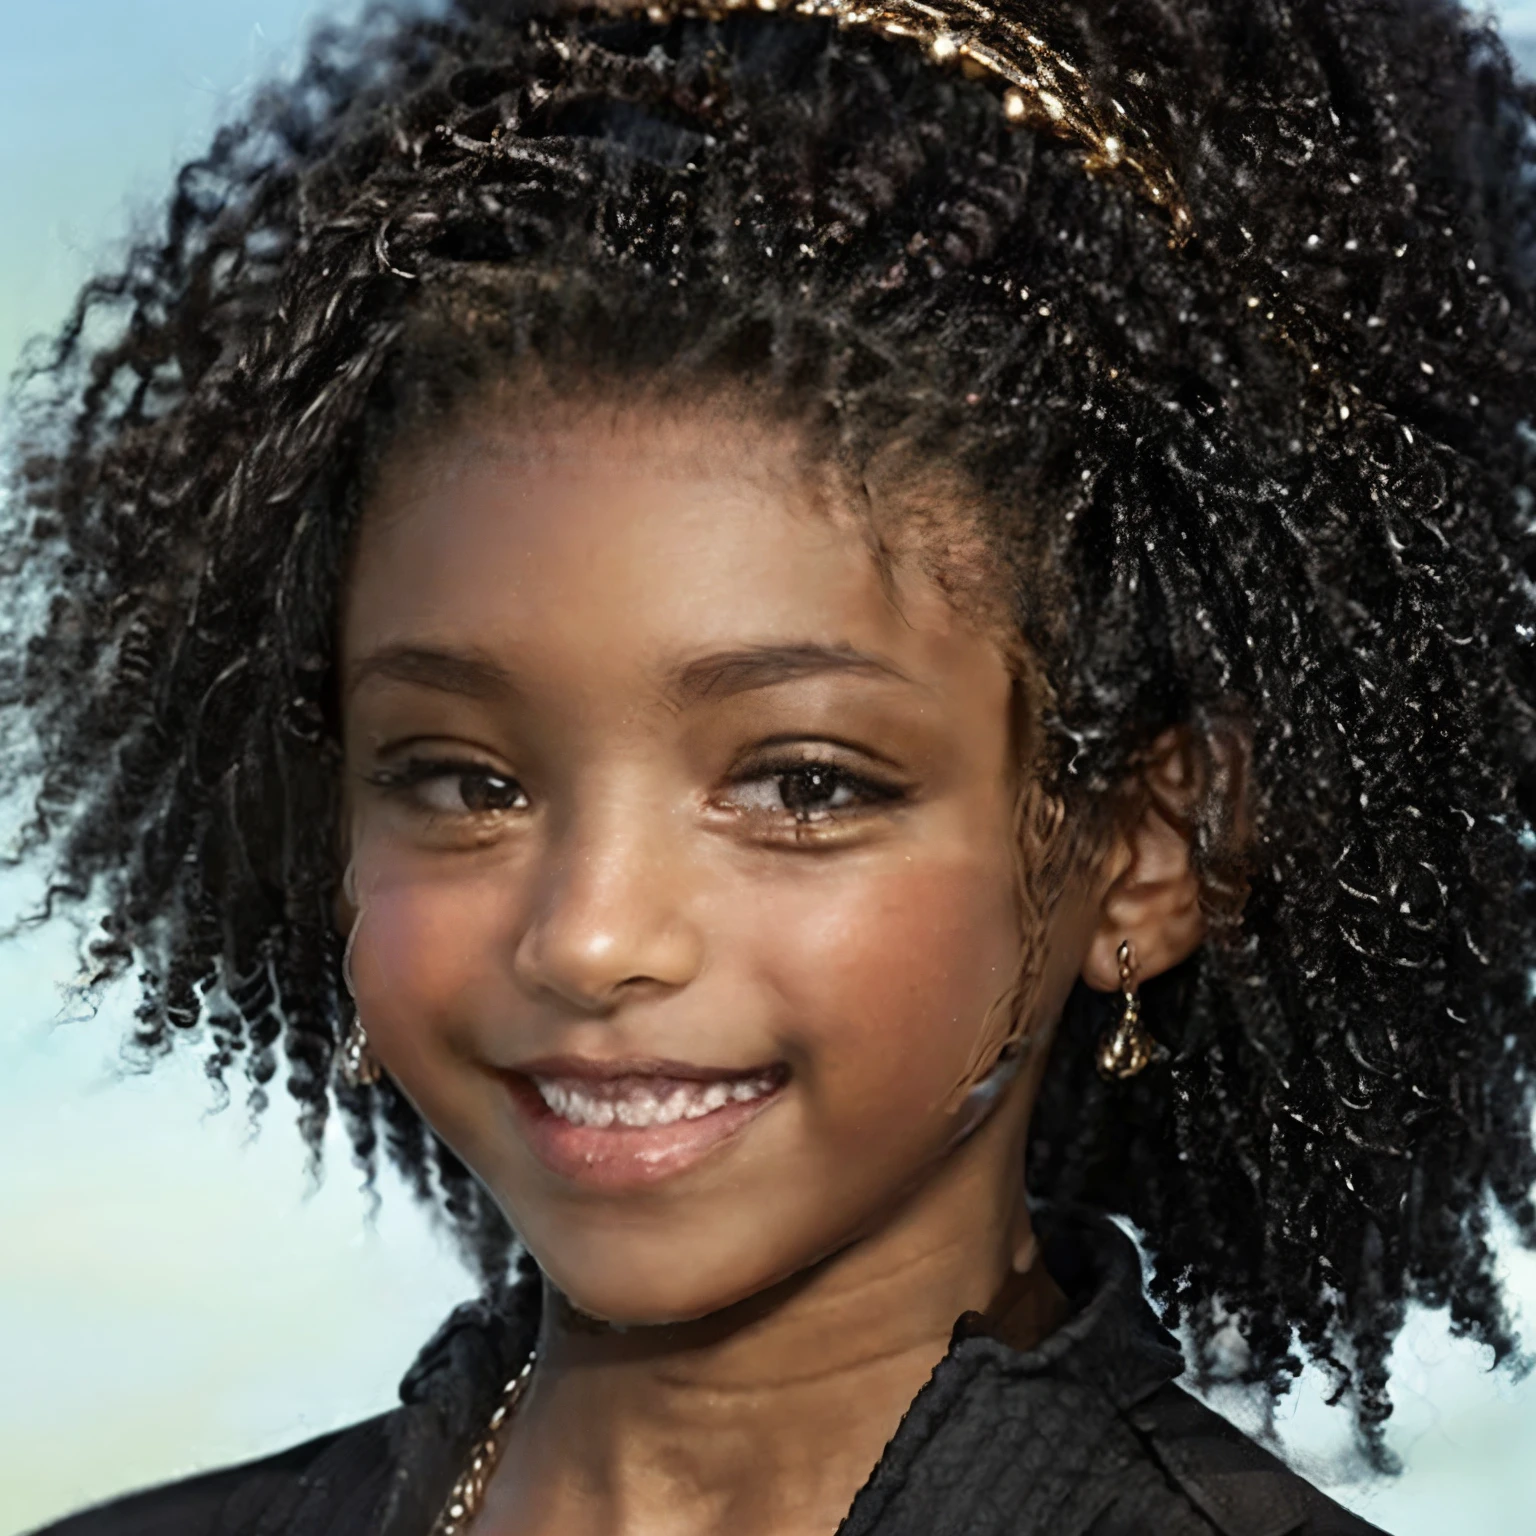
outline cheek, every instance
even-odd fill
[[[444,1046],[451,1047],[469,1012],[465,1001],[475,995],[494,967],[506,921],[507,881],[469,878],[462,871],[449,878],[414,869],[400,869],[358,886],[366,893],[354,948],[352,968],[358,1006],[378,1055],[413,1097],[432,1098],[435,1063],[440,1066]]]
[[[951,1091],[970,1063],[992,1003],[1012,980],[1020,944],[1009,869],[991,861],[911,859],[891,868],[780,904],[776,923],[759,930],[778,935],[771,948],[759,938],[753,956],[768,985],[782,998],[791,1052],[798,1056],[809,1109],[865,1134],[872,1120],[892,1129],[912,1125],[947,1103]]]

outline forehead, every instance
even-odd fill
[[[620,672],[739,644],[807,643],[872,649],[936,684],[955,668],[973,665],[980,634],[916,561],[880,559],[866,511],[810,465],[793,433],[722,410],[627,408],[549,411],[522,422],[505,406],[481,409],[434,439],[416,441],[385,464],[363,522],[347,603],[345,648],[352,658],[375,647],[424,639],[565,662],[578,649],[586,661]]]

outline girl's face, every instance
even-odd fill
[[[1011,676],[999,649],[908,563],[881,574],[861,525],[789,472],[794,445],[733,418],[613,411],[516,428],[486,409],[437,443],[396,456],[363,523],[344,614],[343,656],[350,837],[360,921],[351,963],[359,1010],[379,1061],[492,1193],[553,1282],[584,1311],[631,1323],[702,1315],[756,1292],[877,1228],[943,1164],[956,1125],[954,1093],[1021,950],[1014,873]],[[1039,1008],[1058,1007],[1083,957],[1050,950]]]

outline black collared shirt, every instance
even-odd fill
[[[1075,1307],[1070,1319],[1033,1348],[1014,1347],[1006,1306],[958,1320],[947,1354],[914,1400],[836,1536],[1369,1536],[1375,1529],[1330,1501],[1174,1383],[1184,1366],[1175,1341],[1158,1323],[1143,1295],[1139,1255],[1113,1222],[1083,1213],[1057,1213],[1042,1220],[1047,1265]],[[507,1306],[476,1302],[458,1308],[423,1350],[402,1383],[398,1409],[268,1458],[133,1495],[56,1524],[36,1536],[426,1536],[507,1377],[527,1354],[538,1325],[539,1286],[531,1281],[516,1288]]]

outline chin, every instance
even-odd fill
[[[650,1327],[691,1322],[716,1314],[767,1290],[803,1267],[793,1260],[760,1265],[749,1262],[747,1253],[721,1251],[716,1234],[658,1245],[651,1242],[638,1243],[615,1234],[575,1247],[563,1242],[544,1252],[536,1240],[524,1239],[547,1278],[577,1311],[617,1327]]]
[[[621,1259],[604,1264],[602,1272],[541,1265],[547,1277],[577,1311],[617,1327],[651,1327],[696,1321],[725,1309],[765,1288],[754,1279],[740,1279],[735,1283],[702,1274],[682,1256],[667,1274],[638,1273],[626,1267]]]

